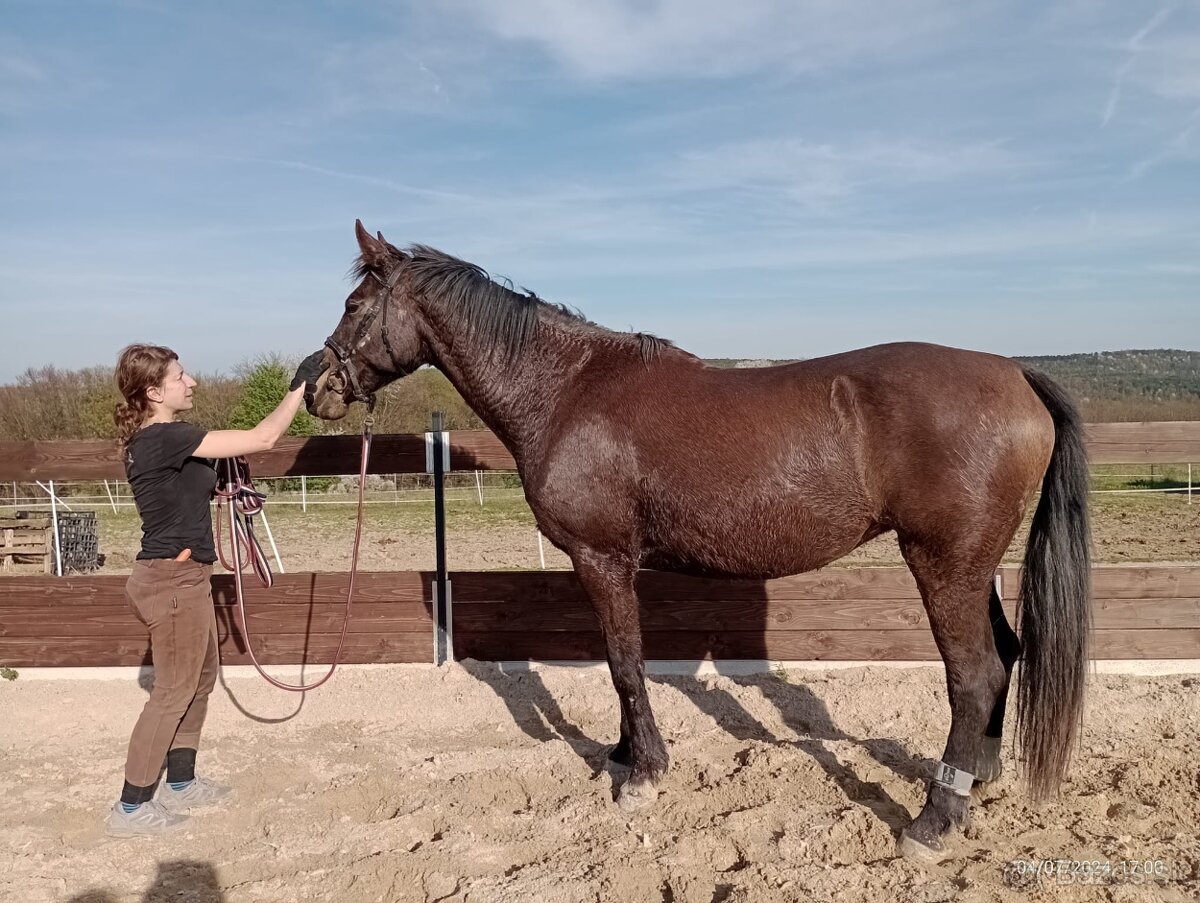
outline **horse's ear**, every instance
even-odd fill
[[[355,230],[363,261],[368,265],[374,268],[384,269],[387,265],[388,252],[385,244],[376,240],[363,226],[360,220],[356,219]]]
[[[405,252],[388,242],[381,231],[377,231],[376,236],[379,243],[391,253],[397,261],[405,261],[408,256]]]

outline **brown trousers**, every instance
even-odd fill
[[[130,738],[125,774],[127,783],[140,787],[156,785],[168,751],[174,748],[197,748],[211,692],[215,685],[219,667],[217,628],[211,590],[212,565],[163,559],[136,561],[126,587],[127,598],[139,620],[149,628],[154,676],[153,689]]]

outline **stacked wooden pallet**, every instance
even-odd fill
[[[13,571],[16,564],[40,564],[44,574],[52,573],[53,535],[50,517],[15,517],[6,515],[0,517],[0,571]]]

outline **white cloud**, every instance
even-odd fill
[[[46,81],[47,75],[43,68],[39,66],[31,60],[17,56],[6,54],[0,60],[0,79],[8,80],[8,79],[24,81]]]
[[[995,142],[944,146],[903,140],[877,138],[843,145],[817,144],[800,139],[787,138],[732,143],[706,150],[684,153],[673,171],[673,181],[681,187],[706,189],[739,186],[758,186],[784,190],[794,201],[815,206],[847,196],[868,184],[895,184],[951,181],[969,176],[1007,174],[1029,169],[1033,164]]]
[[[1128,41],[1128,56],[1117,70],[1102,119],[1102,125],[1107,126],[1116,114],[1125,80],[1134,70],[1139,54],[1144,48],[1144,40],[1165,21],[1171,11],[1171,7],[1163,7],[1148,20]]]
[[[95,68],[94,61],[85,54],[71,54],[57,42],[19,41],[14,37],[0,32],[0,112],[20,115],[64,108],[93,98],[105,88],[105,80]]]
[[[1119,106],[1132,88],[1143,97],[1147,94],[1172,102],[1190,103],[1200,99],[1200,28],[1194,16],[1187,16],[1193,10],[1181,10],[1178,4],[1163,6],[1141,26],[1125,43],[1126,56],[1116,70],[1102,117],[1102,125],[1107,126],[1116,117]]]
[[[0,43],[0,112],[11,113],[28,109],[33,105],[32,97],[35,91],[43,91],[50,80],[47,70],[25,54],[19,54]]]
[[[570,71],[589,79],[730,76],[778,66],[791,71],[817,70],[900,52],[907,54],[971,14],[972,3],[952,3],[941,0],[893,0],[885,5],[867,0],[741,0],[735,4],[718,0],[660,0],[652,4],[630,0],[591,0],[585,3],[564,3],[557,0],[508,0],[502,4],[483,0],[456,0],[481,26],[504,39],[535,44]]]
[[[390,179],[324,167],[297,160],[262,158],[240,158],[232,157],[228,159],[280,167],[351,182],[356,182],[385,189],[389,191],[438,201],[474,203],[479,199],[475,196],[454,192],[448,192],[400,182]]]
[[[1139,179],[1152,170],[1171,160],[1184,160],[1193,159],[1200,155],[1200,149],[1196,145],[1195,136],[1200,124],[1200,108],[1190,118],[1191,124],[1173,136],[1157,150],[1137,161],[1131,169],[1129,179]]]
[[[1168,34],[1156,35],[1155,40],[1148,44],[1140,59],[1137,71],[1132,78],[1143,88],[1167,100],[1189,102],[1200,100],[1200,29],[1194,28],[1188,31],[1176,30]]]
[[[409,36],[342,43],[318,49],[319,67],[316,73],[317,85],[330,109],[339,116],[386,111],[432,111],[446,108],[448,99],[446,87],[435,71],[436,65],[424,58],[433,51],[430,47],[421,48]]]

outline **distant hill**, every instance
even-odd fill
[[[1095,398],[1136,396],[1165,400],[1200,396],[1200,351],[1157,350],[1133,350],[1054,356],[1021,357],[1022,361],[1058,379],[1073,390]]]
[[[1200,420],[1200,351],[1155,349],[1151,350],[1130,350],[1069,355],[1025,357],[1021,360],[1059,380],[1075,397],[1085,418],[1092,421],[1165,420]]]
[[[1082,354],[1021,357],[1017,359],[1051,376],[1063,384],[1077,401],[1086,421],[1166,420],[1200,420],[1200,351],[1154,349],[1094,352]],[[723,358],[706,360],[710,365],[720,367],[763,366],[787,361]]]

